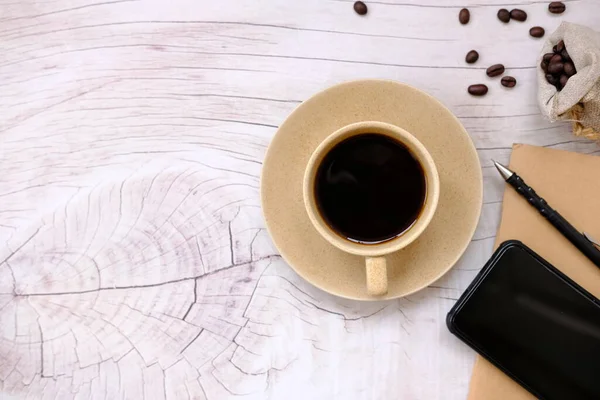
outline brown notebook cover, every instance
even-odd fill
[[[510,168],[516,172],[542,197],[578,229],[588,232],[595,238],[600,238],[600,157],[579,154],[546,148],[516,144],[513,148],[510,164]],[[600,298],[600,270],[581,253],[520,196],[511,188],[507,186],[504,195],[501,222],[496,241],[496,246],[505,240],[516,239],[521,241],[595,296]],[[484,359],[478,356],[473,371],[468,398],[470,400],[527,400],[536,398]]]

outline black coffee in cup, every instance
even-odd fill
[[[385,135],[366,133],[345,139],[333,147],[325,156],[318,168],[315,183],[315,198],[320,213],[329,226],[340,235],[352,241],[363,243],[379,243],[399,236],[411,227],[419,217],[426,199],[426,178],[423,168],[408,148],[401,143]]]

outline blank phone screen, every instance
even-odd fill
[[[558,274],[538,260],[526,250],[517,246],[510,246],[488,271],[479,285],[462,305],[457,307],[453,326],[456,334],[519,381],[535,395],[545,399],[600,399],[600,302],[583,294],[572,287]]]

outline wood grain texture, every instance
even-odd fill
[[[445,330],[445,314],[491,253],[500,212],[503,187],[489,160],[507,161],[514,141],[593,154],[600,151],[595,143],[574,139],[568,125],[544,122],[536,106],[535,61],[542,42],[528,37],[529,27],[539,25],[551,33],[562,19],[597,27],[600,2],[593,0],[568,1],[566,14],[558,17],[547,13],[547,1],[391,0],[369,2],[369,15],[359,18],[348,0],[177,0],[118,0],[94,3],[89,0],[0,0],[0,313],[0,398],[40,399],[465,399],[474,354]],[[474,140],[482,161],[485,184],[483,212],[477,233],[462,260],[443,279],[416,295],[390,302],[365,304],[336,299],[303,282],[279,257],[264,228],[259,201],[259,177],[265,150],[278,125],[303,99],[332,84],[361,77],[401,80],[436,96],[460,118]],[[485,67],[501,61],[519,82],[513,90],[500,87],[499,80],[485,77]],[[527,23],[501,24],[494,15],[502,7],[524,9],[530,14]],[[485,98],[472,98],[465,90],[470,83],[487,83],[491,90]],[[471,24],[462,27],[456,20],[459,8],[471,8]],[[464,64],[465,53],[473,48],[481,53],[478,64]]]

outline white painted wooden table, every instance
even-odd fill
[[[507,161],[514,141],[590,153],[599,151],[595,143],[574,139],[567,124],[551,125],[540,117],[535,98],[535,60],[542,43],[528,36],[529,27],[542,24],[551,33],[562,19],[598,27],[600,2],[592,0],[571,1],[564,16],[550,16],[546,1],[528,1],[518,5],[530,14],[527,23],[501,24],[495,16],[502,0],[392,0],[369,2],[369,16],[359,17],[348,0],[184,0],[178,1],[0,0],[0,398],[65,399],[465,399],[475,354],[446,331],[445,314],[491,253],[500,214],[503,186],[489,160]],[[461,119],[479,149],[485,181],[484,208],[477,233],[464,257],[449,274],[422,292],[398,301],[365,304],[337,299],[306,284],[279,258],[264,228],[259,201],[259,176],[265,151],[280,122],[303,100],[331,84],[358,78],[384,78],[407,82],[439,98]],[[511,91],[485,76],[484,68],[500,61],[519,82]],[[481,82],[491,86],[485,98],[469,97],[466,86]],[[457,23],[458,10],[471,2],[472,22],[465,27]],[[478,49],[481,61],[471,67],[463,62],[469,49]]]

